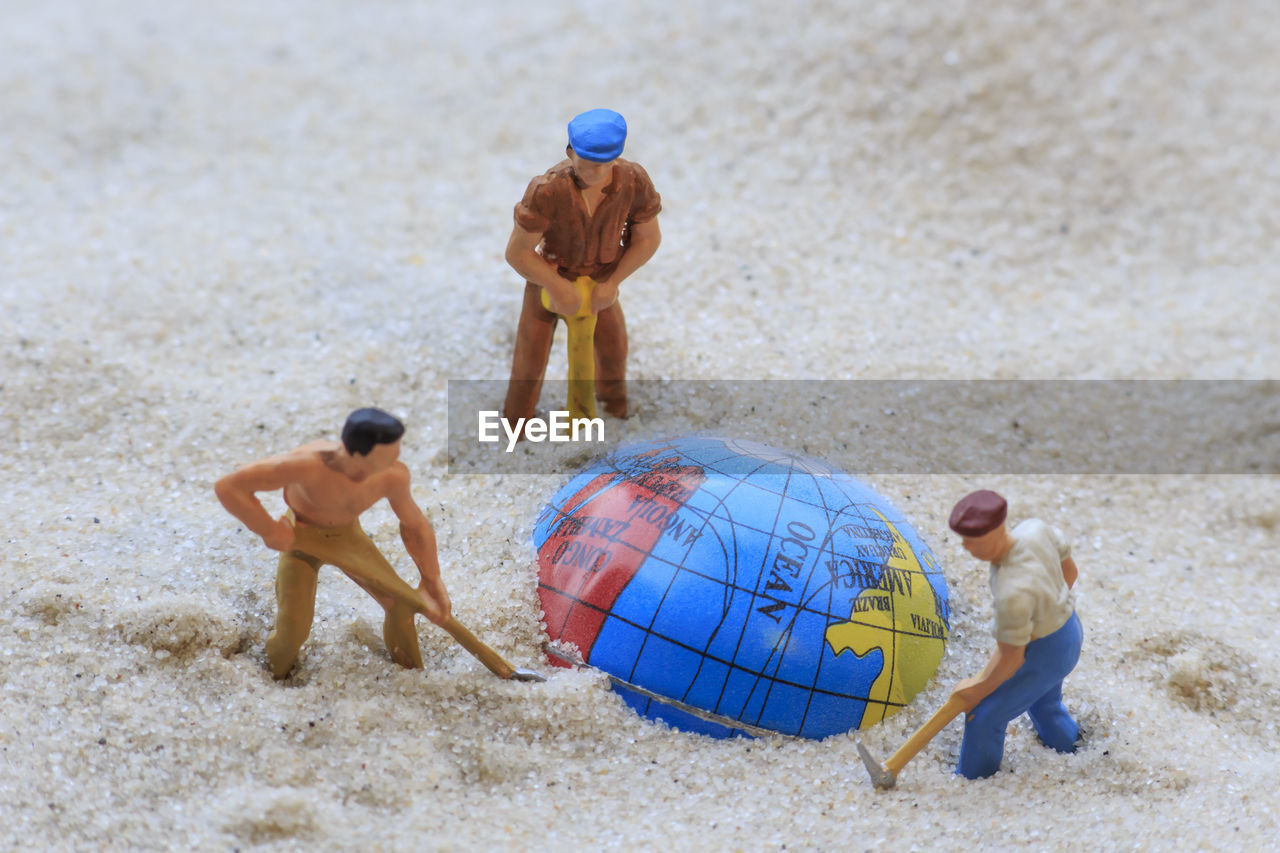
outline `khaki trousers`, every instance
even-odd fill
[[[277,624],[265,643],[268,662],[274,678],[283,679],[295,663],[312,626],[319,567],[326,564],[336,566],[372,596],[385,609],[384,640],[393,660],[407,668],[423,668],[414,619],[415,613],[426,613],[420,593],[401,578],[365,533],[357,520],[337,527],[296,526],[294,548],[280,554],[276,577]]]

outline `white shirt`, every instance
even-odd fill
[[[1070,547],[1061,531],[1037,519],[1027,519],[1010,532],[1014,545],[1001,561],[991,563],[990,579],[995,611],[995,636],[998,642],[1023,647],[1033,639],[1047,636],[1060,628],[1069,620],[1075,609],[1074,595],[1064,580],[1061,563],[1070,557]]]

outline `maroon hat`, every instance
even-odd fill
[[[964,497],[955,506],[950,516],[949,525],[952,530],[964,537],[978,537],[990,532],[1003,523],[1007,514],[1007,503],[1003,497],[991,490],[978,490]]]

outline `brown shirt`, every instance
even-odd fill
[[[525,231],[544,234],[540,249],[544,258],[557,266],[562,277],[572,280],[583,274],[602,281],[612,273],[629,243],[631,225],[646,222],[656,217],[661,208],[661,200],[644,169],[636,163],[619,158],[615,161],[611,180],[593,214],[589,217],[569,160],[563,161],[531,181],[522,200],[514,209],[515,222]]]

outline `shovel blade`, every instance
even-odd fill
[[[511,680],[526,682],[545,682],[547,679],[545,675],[534,670],[523,668],[511,668],[511,674],[507,677]]]

